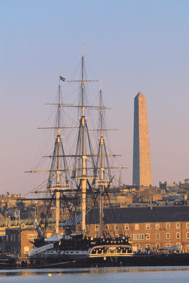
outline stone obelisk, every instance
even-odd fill
[[[151,163],[150,154],[149,138],[148,131],[147,109],[145,96],[140,92],[139,92],[137,96],[134,99],[134,132],[133,155],[133,185],[142,186],[148,186],[152,185]]]

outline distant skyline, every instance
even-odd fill
[[[24,172],[33,168],[36,161],[40,162],[41,156],[37,157],[42,134],[37,128],[49,117],[49,109],[44,103],[53,101],[57,91],[59,74],[70,80],[80,61],[82,47],[85,43],[85,55],[86,69],[90,74],[90,79],[98,79],[97,89],[101,80],[104,104],[112,110],[107,114],[108,119],[118,131],[111,135],[111,148],[114,153],[121,154],[120,164],[129,168],[122,172],[123,184],[132,185],[133,142],[134,97],[141,91],[146,98],[148,117],[148,123],[153,185],[158,185],[159,181],[171,183],[182,181],[189,177],[189,150],[188,146],[189,134],[188,128],[189,116],[188,108],[189,104],[189,2],[185,0],[137,0],[133,1],[129,0],[63,1],[11,0],[9,1],[0,1],[0,130],[1,137],[0,142],[0,194],[11,193],[28,193],[37,182],[32,185]],[[62,92],[66,91],[63,85]]]

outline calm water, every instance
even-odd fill
[[[129,282],[134,283],[139,282],[143,282],[147,283],[151,282],[155,283],[158,282],[165,283],[169,282],[173,283],[184,282],[189,282],[189,267],[164,267],[166,268],[158,267],[152,267],[146,268],[104,268],[70,269],[54,269],[32,270],[0,270],[0,282],[20,283],[21,282],[34,283],[62,282],[71,282],[75,283],[86,282],[86,283],[95,282],[101,283],[102,282]]]

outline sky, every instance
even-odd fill
[[[189,2],[185,0],[94,0],[67,1],[61,0],[35,0],[0,0],[0,137],[0,194],[11,193],[20,193],[25,196],[37,183],[33,184],[24,172],[35,168],[35,162],[40,162],[39,150],[42,134],[38,129],[49,116],[49,109],[44,103],[52,102],[57,93],[60,74],[68,80],[73,78],[81,59],[83,44],[85,51],[85,62],[87,78],[99,80],[95,88],[99,89],[99,82],[102,81],[102,89],[105,105],[111,109],[107,115],[108,121],[112,121],[110,125],[119,130],[111,134],[111,151],[121,155],[119,163],[128,168],[122,171],[123,184],[132,185],[133,139],[134,98],[140,90],[146,97],[152,170],[152,179],[153,185],[159,186],[159,181],[171,183],[182,181],[189,177],[189,152],[188,147],[189,133],[188,129],[189,115],[188,109],[189,103]],[[62,91],[68,98],[65,88],[63,84]]]

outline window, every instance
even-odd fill
[[[146,235],[146,239],[149,240],[150,240],[150,234],[148,232]]]
[[[170,239],[170,233],[166,233],[166,239]]]
[[[119,229],[118,225],[115,225],[114,228],[115,230],[119,230]]]
[[[176,223],[176,229],[180,229],[180,223]]]
[[[140,244],[136,244],[137,251],[139,248],[140,250]]]
[[[18,253],[17,252],[17,246],[14,246],[14,254]]]
[[[109,228],[109,226],[107,225],[105,225],[105,230],[108,230]]]
[[[97,225],[95,225],[95,231],[99,231],[99,226]]]
[[[139,224],[135,224],[135,230],[139,230]]]
[[[148,249],[150,249],[150,244],[147,244],[146,247]]]
[[[27,239],[32,240],[37,238],[37,234],[31,233],[33,234],[27,234]],[[51,233],[48,233],[47,234],[47,238],[51,237]],[[50,236],[48,235],[50,234]]]
[[[143,240],[144,238],[144,234],[131,234],[131,240]]]
[[[146,224],[146,230],[150,230],[150,224]]]
[[[129,224],[126,224],[125,226],[125,230],[129,230]]]
[[[89,226],[86,226],[86,231],[89,231]]]
[[[186,228],[189,229],[189,222],[187,223],[186,224]]]
[[[156,239],[159,240],[160,238],[160,234],[158,233],[156,233]]]
[[[160,244],[158,244],[160,243],[156,244],[156,248],[159,249],[160,249]]]
[[[189,239],[189,233],[187,231],[186,236],[186,238]]]
[[[168,242],[166,245],[166,247],[170,247],[171,246]]]
[[[10,240],[12,243],[13,239],[13,234],[11,234],[10,236]]]
[[[157,222],[155,226],[158,231],[160,228],[160,224],[158,223]]]
[[[135,237],[136,240],[140,240],[143,239],[143,234],[136,234]]]
[[[166,223],[166,229],[170,229],[170,223]]]
[[[178,231],[176,234],[176,239],[180,239],[180,233]]]
[[[24,249],[24,254],[27,254],[29,251],[29,246],[25,246]]]
[[[176,246],[180,246],[181,245],[179,241],[178,243],[177,241]]]

